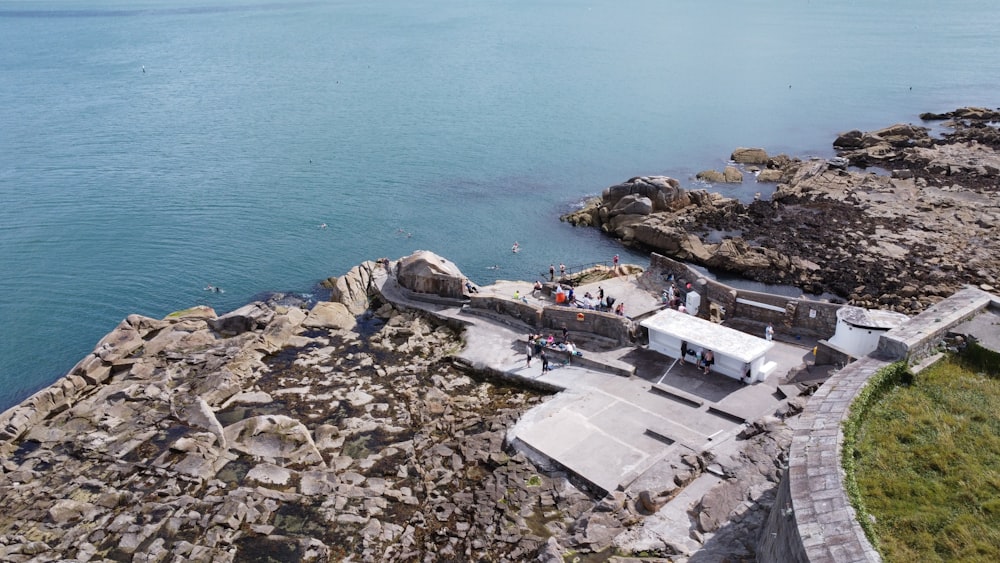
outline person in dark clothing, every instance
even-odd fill
[[[542,364],[542,374],[548,373],[549,369],[549,364],[548,360],[547,355],[544,349],[542,349],[539,354]]]

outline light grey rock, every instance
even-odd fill
[[[290,464],[325,465],[323,459],[314,442],[308,429],[299,421],[284,415],[265,415],[252,417],[225,427],[225,435],[230,448],[247,454],[269,459],[281,460]]]
[[[302,322],[302,326],[310,328],[326,328],[336,330],[351,330],[356,326],[357,322],[354,314],[344,304],[337,302],[320,302],[315,305],[308,315]]]
[[[293,472],[283,467],[268,463],[263,463],[255,466],[247,473],[246,478],[256,481],[263,484],[276,485],[287,485],[293,476]]]

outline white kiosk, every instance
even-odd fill
[[[648,329],[650,348],[669,357],[680,359],[682,344],[686,343],[687,350],[712,350],[714,355],[713,371],[750,383],[763,381],[776,369],[776,362],[765,360],[765,353],[773,347],[774,343],[706,320],[671,309],[665,309],[640,323]]]

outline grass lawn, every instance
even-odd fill
[[[873,405],[862,422],[857,435],[855,477],[866,509],[875,519],[874,529],[879,549],[887,562],[931,561],[1000,561],[1000,380],[996,357],[987,353],[945,359],[912,379],[912,384],[895,386]]]

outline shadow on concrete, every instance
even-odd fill
[[[636,348],[620,358],[636,367],[636,376],[653,383],[660,381],[662,385],[670,386],[710,402],[718,402],[743,387],[742,383],[727,376],[711,372],[706,375],[691,362],[687,362],[683,365],[674,363],[674,359],[648,349]],[[665,373],[669,367],[669,373]]]

